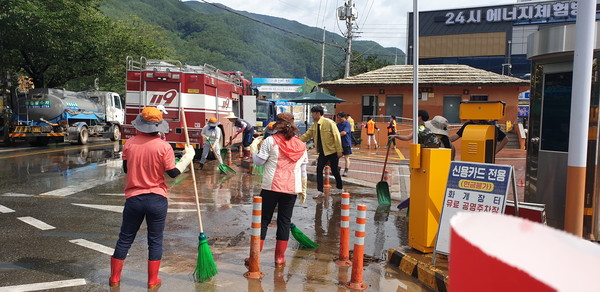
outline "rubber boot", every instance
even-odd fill
[[[245,266],[248,267],[249,267],[249,262],[250,258],[245,258],[244,263]],[[262,252],[264,244],[264,240],[261,240],[260,243],[260,252]]]
[[[124,264],[124,260],[120,260],[113,257],[111,257],[111,275],[109,279],[109,286],[112,287],[119,287],[120,285],[120,281],[122,269]]]
[[[148,261],[148,289],[152,289],[159,288],[161,285],[161,280],[158,276],[161,260],[156,260],[158,261]]]
[[[275,256],[275,267],[277,268],[281,268],[285,267],[285,252],[287,248],[288,241],[279,240],[278,239],[276,243]]]

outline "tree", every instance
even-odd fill
[[[139,22],[125,23],[112,20],[98,10],[99,0],[31,0],[27,1],[17,0],[3,0],[0,6],[0,47],[0,57],[3,64],[16,72],[21,72],[32,78],[36,87],[69,87],[74,90],[89,89],[93,84],[94,78],[99,78],[102,84],[119,87],[111,89],[116,91],[124,87],[125,56],[145,54],[149,57],[162,57],[170,51],[159,44],[163,36],[157,30]]]
[[[350,76],[353,76],[378,69],[387,66],[392,64],[387,61],[377,58],[377,56],[369,55],[365,57],[361,54],[353,50],[351,57],[350,68]],[[338,74],[336,79],[340,79],[344,78],[345,72],[345,68],[338,72]]]

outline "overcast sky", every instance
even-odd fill
[[[304,0],[300,1],[284,0],[206,0],[213,3],[220,3],[236,10],[245,11],[293,20],[312,27],[319,27],[341,35],[346,32],[345,22],[337,20],[336,13],[336,8],[344,5],[345,0]],[[359,28],[360,40],[373,40],[386,47],[398,47],[406,52],[407,34],[407,14],[413,10],[413,1],[409,0],[352,0],[358,12],[357,24]],[[480,0],[476,1],[458,0],[431,0],[427,1],[419,1],[419,11],[425,11],[510,4],[517,3],[517,0]]]

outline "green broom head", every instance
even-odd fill
[[[318,247],[318,244],[317,244],[309,238],[299,229],[292,222],[291,227],[291,231],[292,235],[299,243],[301,247],[314,248]]]
[[[193,274],[194,278],[196,282],[205,282],[209,280],[218,273],[216,265],[208,243],[206,235],[204,233],[200,233],[199,238],[198,254],[197,263],[195,270]]]

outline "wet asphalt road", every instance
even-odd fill
[[[118,144],[100,140],[86,146],[56,145],[35,148],[24,145],[9,148],[0,146],[0,231],[0,291],[12,291],[8,286],[60,281],[65,285],[72,283],[73,287],[56,289],[51,291],[108,291],[109,261],[120,228],[125,176],[121,169],[120,148]],[[191,276],[196,263],[199,228],[191,174],[187,172],[174,179],[166,178],[170,189],[169,207],[164,242],[164,251],[160,274],[163,281],[162,291],[350,291],[339,284],[350,280],[350,268],[338,267],[333,263],[338,254],[340,211],[340,195],[331,195],[325,198],[313,199],[316,192],[314,183],[309,182],[309,193],[305,205],[296,204],[292,221],[307,235],[321,245],[315,249],[300,249],[291,236],[286,254],[287,266],[283,269],[274,269],[275,224],[270,228],[261,257],[261,270],[266,276],[261,280],[248,280],[242,276],[246,270],[242,260],[249,255],[251,210],[252,197],[258,194],[261,177],[248,175],[246,170],[239,167],[239,159],[233,164],[239,175],[223,175],[218,172],[215,161],[211,161],[201,170],[196,170],[203,223],[219,272],[213,279],[205,283],[194,283]],[[357,204],[368,205],[363,280],[369,291],[430,291],[412,278],[385,263],[388,248],[406,244],[407,224],[404,212],[377,207],[376,191],[362,187],[347,186],[351,195],[351,228],[353,232]],[[147,249],[144,225],[130,251],[123,271],[121,291],[145,291]]]

